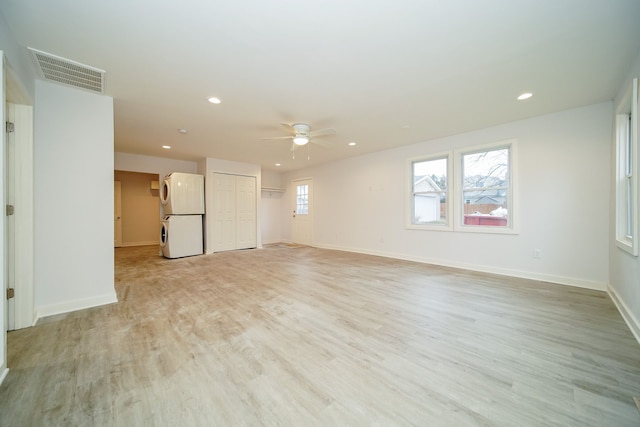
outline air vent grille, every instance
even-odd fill
[[[32,48],[28,48],[32,54],[38,67],[40,76],[46,80],[102,94],[104,93],[104,81],[105,71],[37,50]]]

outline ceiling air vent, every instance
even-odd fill
[[[105,71],[47,53],[32,48],[28,48],[36,62],[40,76],[46,80],[90,91],[95,93],[104,94],[104,81]]]

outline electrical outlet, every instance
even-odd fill
[[[540,259],[542,256],[542,250],[537,248],[533,250],[533,257],[537,259]]]

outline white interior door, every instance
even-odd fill
[[[4,268],[0,267],[3,272],[3,282],[0,309],[0,320],[3,338],[0,344],[0,373],[6,366],[6,330],[25,328],[33,325],[34,318],[33,259],[33,219],[34,215],[33,196],[33,107],[8,68],[4,67],[3,55],[0,50],[0,114],[5,122],[9,122],[2,135],[3,151],[0,156],[4,172],[4,179],[2,191],[4,204],[14,206],[13,212],[5,217],[4,226],[0,231],[3,243],[2,254]],[[15,297],[7,300],[4,293],[8,287],[15,290]]]
[[[4,279],[7,287],[14,289],[14,298],[7,301],[4,321],[8,330],[19,329],[32,326],[35,318],[34,307],[34,250],[33,245],[34,237],[33,166],[33,106],[7,102],[5,120],[13,124],[11,131],[5,134],[5,157],[4,162],[5,174],[5,203],[14,207],[12,214],[6,217],[4,233],[4,258],[5,272]],[[24,102],[13,80],[8,77],[6,86],[14,88],[6,93],[12,93],[10,101],[14,99]]]
[[[211,239],[213,252],[218,252],[239,249],[255,248],[257,246],[256,177],[217,173],[213,173],[213,199],[212,208],[208,209],[207,216],[212,216],[213,232]]]
[[[249,176],[236,176],[236,203],[237,213],[236,236],[236,249],[256,248],[257,244],[257,226],[256,203],[256,178]]]
[[[121,181],[114,181],[114,247],[122,247],[122,223],[121,186]]]
[[[292,223],[292,242],[296,244],[307,245],[312,245],[313,241],[313,189],[311,178],[303,180],[293,181],[293,196]]]
[[[14,212],[9,212],[9,209],[13,210],[15,205],[15,146],[14,129],[9,130],[9,125],[6,130],[5,163],[4,167],[5,173],[5,201],[7,212],[6,211],[5,234],[5,255],[6,259],[5,282],[7,288],[15,289],[15,219]],[[7,330],[12,330],[16,329],[15,322],[16,313],[15,300],[15,296],[7,300]],[[8,102],[6,106],[7,116],[7,122],[15,125],[11,118],[13,115],[13,105]]]

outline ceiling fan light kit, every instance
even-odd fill
[[[293,131],[293,135],[287,136],[272,137],[260,138],[264,140],[285,139],[293,140],[293,145],[292,150],[297,146],[304,146],[311,142],[322,144],[311,139],[315,138],[319,138],[324,136],[333,135],[336,133],[335,129],[329,128],[312,131],[310,126],[305,123],[296,123],[292,124],[286,123],[280,123]]]
[[[309,142],[309,138],[307,136],[299,135],[297,137],[296,135],[293,139],[294,144],[301,146],[305,145]]]

